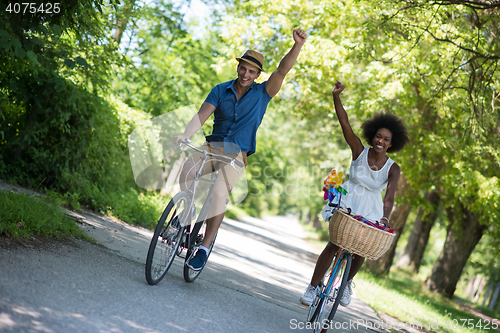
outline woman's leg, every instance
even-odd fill
[[[324,275],[330,266],[333,260],[334,255],[338,251],[339,247],[330,242],[329,241],[327,245],[319,257],[317,262],[315,268],[311,281],[311,286],[316,287],[322,279]]]
[[[330,266],[333,260],[334,255],[338,250],[338,246],[337,246],[330,242],[329,241],[327,245],[319,257],[311,280],[311,285],[315,287],[317,286]],[[350,271],[348,277],[348,281],[352,280],[362,266],[366,258],[354,255],[352,262]]]
[[[348,277],[348,281],[352,280],[359,270],[364,262],[365,258],[357,255],[354,255],[351,265],[351,268]]]

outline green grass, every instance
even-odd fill
[[[355,278],[355,292],[356,296],[376,310],[397,318],[404,323],[413,324],[422,323],[423,328],[436,332],[466,332],[470,333],[477,332],[495,332],[490,323],[489,329],[480,328],[479,324],[486,325],[485,320],[474,316],[455,302],[440,295],[421,288],[423,281],[413,274],[405,270],[393,269],[388,277],[378,278],[373,276],[368,273],[360,271]]]
[[[8,191],[0,191],[0,233],[12,238],[27,237],[38,235],[49,236],[58,238],[74,236],[74,237],[85,238],[84,232],[76,225],[75,221],[69,218],[51,197],[36,197],[25,194],[19,194]]]

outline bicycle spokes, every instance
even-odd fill
[[[149,284],[157,284],[165,275],[172,263],[185,233],[185,227],[182,226],[181,220],[182,216],[179,216],[178,212],[182,212],[186,206],[189,199],[187,195],[181,192],[171,200],[165,209],[158,223],[151,241],[146,261],[146,278]]]

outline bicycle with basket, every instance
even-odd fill
[[[347,284],[347,279],[350,271],[352,259],[355,254],[369,259],[376,260],[389,249],[396,235],[380,229],[372,225],[359,216],[352,214],[350,209],[344,209],[340,207],[341,198],[343,193],[348,194],[339,186],[340,192],[336,188],[335,192],[338,197],[338,204],[329,204],[334,207],[334,212],[329,221],[329,241],[340,247],[333,259],[331,266],[326,273],[319,285],[319,290],[309,309],[307,321],[311,323],[315,333],[318,332],[325,333],[328,329],[333,327],[331,324],[334,317]]]
[[[242,163],[235,159],[202,150],[192,145],[189,139],[179,140],[179,144],[175,149],[185,146],[204,155],[201,158],[193,180],[188,190],[177,193],[169,202],[159,220],[150,243],[146,261],[145,272],[147,282],[152,285],[159,283],[169,270],[176,256],[181,257],[185,262],[189,261],[203,241],[206,220],[210,211],[212,193],[220,163],[227,163],[236,169],[234,164],[243,167]],[[209,185],[203,205],[200,212],[197,216],[194,225],[192,221],[193,210],[197,186],[199,182],[205,182]],[[185,264],[183,274],[186,282],[192,282],[199,276],[206,263],[201,270],[194,271]],[[210,179],[203,178],[201,172],[206,162],[216,160],[215,167],[216,171],[212,173]],[[217,234],[208,248],[207,258],[211,253]]]

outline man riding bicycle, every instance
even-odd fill
[[[273,72],[268,80],[262,83],[254,82],[260,75],[263,68],[264,56],[259,52],[252,50],[248,50],[238,59],[237,74],[237,79],[222,83],[213,88],[197,113],[188,124],[183,134],[174,138],[176,146],[181,139],[188,138],[199,130],[209,117],[214,113],[214,122],[212,134],[206,137],[206,141],[201,148],[213,153],[235,158],[244,164],[244,167],[226,165],[222,164],[213,190],[211,210],[207,222],[205,237],[195,256],[185,264],[194,271],[202,269],[207,259],[208,248],[215,236],[222,222],[225,211],[227,198],[247,164],[246,158],[256,151],[256,133],[266,111],[268,103],[280,90],[284,79],[295,63],[308,35],[300,29],[295,29],[293,33],[294,45],[281,61],[277,69]],[[186,191],[194,177],[195,167],[202,154],[196,154],[184,164],[180,177],[181,190]],[[213,172],[214,163],[207,163],[204,173]]]

